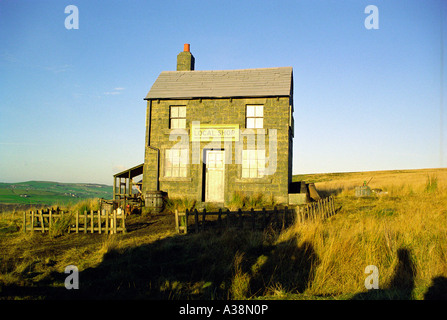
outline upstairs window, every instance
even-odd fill
[[[264,119],[263,110],[263,105],[247,105],[246,108],[246,128],[250,128],[254,129],[263,128],[263,117]]]
[[[170,129],[185,129],[186,127],[186,106],[171,106],[170,109]]]

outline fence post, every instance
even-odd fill
[[[34,211],[32,211],[30,212],[31,218],[31,231],[34,231]]]
[[[98,209],[98,231],[100,235],[102,233],[101,228],[101,209]]]
[[[184,225],[185,234],[189,233],[188,232],[188,217],[190,213],[191,212],[187,209],[185,213],[185,227]]]
[[[218,227],[221,228],[222,226],[222,220],[221,218],[222,210],[223,209],[219,208],[218,213]]]
[[[175,220],[176,232],[179,233],[179,220],[178,209],[175,209]]]
[[[87,212],[88,211],[84,210],[84,233],[87,233]]]
[[[79,211],[76,211],[75,216],[75,232],[78,233],[79,231]]]
[[[40,215],[41,224],[41,228],[43,234],[45,230],[44,229],[44,223],[43,214],[43,210],[41,210],[40,213],[39,217]]]
[[[123,233],[124,235],[124,219],[126,218],[127,212],[126,214],[123,210],[123,213],[121,215],[121,230]]]
[[[317,217],[320,216],[318,217],[322,217],[323,213],[323,209],[322,211],[323,208],[321,204],[321,200],[318,200],[317,203],[317,211],[318,209],[317,213],[318,211]]]
[[[49,231],[51,230],[52,226],[52,209],[49,209]]]
[[[106,217],[105,230],[106,234],[109,234],[109,218],[110,220],[109,212],[110,214],[109,210],[106,210]]]
[[[335,204],[334,197],[331,196],[331,204],[332,208],[331,211],[331,215],[335,214]]]
[[[125,222],[126,216],[124,213],[122,216],[122,233],[125,234],[126,232],[126,227]]]
[[[255,230],[255,224],[256,226],[255,217],[255,213],[253,208],[251,208],[251,212],[252,224],[252,230]]]
[[[273,212],[274,210],[273,215],[273,221],[272,219],[270,220],[272,224],[276,229],[277,225],[277,208],[275,205]]]
[[[198,213],[197,209],[194,209],[195,221],[195,230],[197,234],[199,231],[199,222]]]
[[[323,200],[322,203],[322,218],[324,218],[325,214],[325,199],[321,199]]]
[[[117,214],[117,210],[114,210],[113,215],[113,233],[116,234],[117,230],[116,226]],[[122,214],[124,214],[123,212]]]
[[[283,214],[282,223],[282,228],[283,230],[286,224],[285,221],[286,220],[286,216],[288,208],[289,207],[285,206]]]
[[[205,229],[206,213],[206,209],[203,209],[202,216],[202,231],[206,230]]]
[[[91,233],[94,233],[94,214],[93,210],[90,210],[90,214],[91,214],[90,218],[91,222]]]
[[[111,211],[110,222],[109,230],[110,234],[113,234],[114,232],[114,216],[116,213],[116,209]]]
[[[325,217],[326,212],[325,209],[325,200],[324,198],[320,200],[321,204],[320,203],[321,209],[321,218],[324,219]]]
[[[262,208],[262,229],[264,229],[267,225],[267,213],[265,212],[265,208]]]
[[[329,217],[332,216],[332,197],[330,196],[328,200],[328,211]]]

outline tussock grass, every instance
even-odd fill
[[[100,209],[100,202],[99,198],[93,198],[91,199],[86,199],[73,204],[71,204],[66,207],[68,211],[73,212],[79,211],[81,213],[86,212],[84,211],[90,212],[91,210],[96,211]]]
[[[49,234],[54,237],[58,237],[62,235],[67,232],[68,232],[69,228],[74,222],[74,215],[73,213],[69,214],[68,213],[63,216],[53,220],[51,227],[49,229]]]
[[[186,197],[182,198],[170,198],[166,200],[165,211],[173,213],[176,209],[180,212],[184,212],[187,210],[191,211],[192,210],[196,208],[197,202],[195,199],[187,198],[189,197]]]
[[[232,211],[239,209],[247,210],[252,208],[256,209],[267,208],[272,208],[277,204],[273,196],[274,195],[265,195],[261,193],[247,194],[243,192],[239,191],[234,191],[232,195],[227,207]]]

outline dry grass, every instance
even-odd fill
[[[182,299],[378,299],[424,299],[434,282],[444,283],[447,276],[447,169],[432,169],[401,172],[376,172],[313,176],[317,181],[316,186],[320,193],[336,195],[336,205],[341,208],[337,214],[328,219],[294,225],[280,233],[269,230],[262,232],[208,232],[177,237],[165,221],[155,217],[141,217],[134,221],[135,226],[148,226],[122,235],[63,235],[57,238],[45,235],[19,232],[21,223],[20,214],[12,213],[0,217],[0,296],[15,287],[19,288],[17,296],[21,298],[36,298],[36,293],[29,297],[22,289],[31,285],[45,289],[37,294],[42,298],[58,296],[53,290],[63,285],[64,267],[75,264],[82,273],[84,291],[79,290],[80,297]],[[364,284],[366,276],[364,270],[370,264],[379,268],[379,290],[366,290]],[[365,198],[355,198],[353,188],[372,178],[370,188],[381,189],[383,193]],[[245,195],[235,195],[234,203],[249,203]],[[196,203],[180,200],[172,205],[191,207]],[[251,205],[271,200],[253,197]],[[441,295],[447,288],[441,287]]]
[[[354,195],[354,188],[361,185],[366,181],[372,189],[379,189],[391,196],[411,195],[413,193],[420,193],[425,191],[428,179],[436,179],[438,183],[437,190],[441,192],[445,192],[447,187],[447,169],[423,169],[419,170],[407,170],[385,171],[377,171],[339,174],[332,178],[332,174],[321,174],[313,175],[311,180],[321,181],[314,184],[319,192],[340,194],[343,196]]]
[[[272,208],[277,204],[273,196],[274,195],[265,195],[261,193],[256,193],[250,195],[240,191],[237,191],[232,194],[230,201],[227,206],[230,211],[235,211],[239,209],[243,209],[259,208],[257,209],[266,208]]]
[[[435,277],[447,277],[447,261],[445,253],[447,249],[447,169],[434,169],[405,172],[383,172],[350,174],[346,180],[341,179],[316,183],[318,191],[338,194],[337,203],[343,207],[338,214],[329,220],[296,225],[281,236],[286,239],[297,238],[299,243],[306,242],[311,243],[320,261],[314,266],[315,274],[313,281],[308,284],[308,294],[320,296],[335,295],[347,293],[359,293],[365,291],[364,281],[366,277],[364,270],[367,265],[376,265],[379,270],[382,298],[388,295],[395,298],[410,298],[421,299]],[[354,198],[354,187],[362,185],[363,181],[367,181],[373,176],[369,186],[382,190],[381,195],[365,198]],[[395,283],[408,282],[401,287]]]

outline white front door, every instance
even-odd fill
[[[224,187],[225,175],[224,150],[206,150],[205,183],[205,202],[224,202]]]

